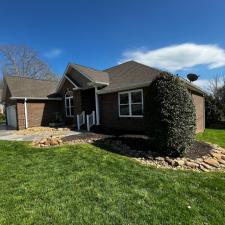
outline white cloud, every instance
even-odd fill
[[[159,68],[173,72],[180,70],[191,68],[198,65],[207,65],[209,69],[219,68],[225,66],[225,50],[217,45],[207,44],[203,45],[192,43],[183,43],[185,44],[173,45],[166,47],[153,50],[145,50],[141,49],[126,51],[122,54],[122,58],[119,63],[124,62],[130,60],[134,60],[139,62],[150,66]]]
[[[50,50],[43,55],[47,58],[55,58],[59,57],[62,53],[62,50],[57,48],[54,48]]]
[[[200,79],[192,83],[198,86],[204,90],[209,91],[209,84],[210,80],[204,79]]]

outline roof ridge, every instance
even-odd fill
[[[79,66],[84,67],[88,69],[94,70],[99,72],[103,72],[107,73],[103,70],[96,69],[92,67],[86,66],[76,63],[72,63],[70,64],[77,66],[75,65]]]
[[[125,62],[124,62],[115,66],[110,67],[103,70],[105,73],[106,71],[107,70],[112,69],[120,66],[124,64],[126,64],[132,62],[136,62],[134,60],[130,60]]]
[[[55,80],[50,80],[40,79],[28,77],[16,75],[5,75],[4,78],[14,78],[14,77],[22,79],[27,79],[39,81],[56,82],[55,83],[59,81]]]
[[[151,69],[158,70],[159,72],[163,72],[163,71],[157,68],[152,67],[139,62],[132,60],[128,60],[130,61],[127,61],[118,65],[111,67],[108,68],[103,71],[105,71],[115,68],[128,63],[135,63],[140,65]]]

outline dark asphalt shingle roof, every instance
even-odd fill
[[[6,76],[4,77],[6,84],[7,84],[12,97],[31,97],[38,98],[55,97],[55,92],[58,81],[39,80],[30,78],[15,76]]]
[[[77,64],[70,64],[73,68],[77,70],[81,73],[83,74],[92,81],[98,83],[98,82],[103,83],[107,83],[108,85],[109,81],[109,77],[108,73],[104,71],[98,70],[84,66]]]
[[[89,79],[90,81],[98,83],[98,82],[108,84],[99,91],[100,94],[126,90],[147,86],[159,75],[162,71],[139,63],[134,61],[129,61],[122,64],[107,69],[102,71],[90,68],[76,64],[70,64],[74,69],[78,71]],[[22,77],[14,76],[6,76],[5,80],[9,88],[12,97],[32,97],[36,98],[57,97],[55,93],[57,86],[58,82],[56,81],[39,80]],[[186,81],[188,88],[192,88],[200,93],[205,94],[202,90],[196,86]]]
[[[120,90],[125,90],[131,88],[135,86],[140,86],[145,84],[149,84],[163,71],[141,64],[134,61],[129,61],[114,67],[105,70],[103,70],[109,74],[109,84],[107,87],[103,88],[101,92],[108,92]]]

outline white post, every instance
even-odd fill
[[[89,122],[89,115],[86,116],[87,120],[87,130],[90,131]]]
[[[80,124],[79,119],[79,115],[77,115],[77,126],[78,132],[80,129]]]
[[[82,120],[83,124],[85,124],[85,112],[83,110],[82,118],[83,122]]]
[[[92,111],[93,117],[93,125],[95,125],[95,111]]]
[[[27,98],[25,98],[24,100],[24,104],[25,118],[25,127],[27,130],[28,126],[28,119],[27,106]]]
[[[98,90],[96,86],[95,88],[95,99],[96,113],[96,125],[100,125],[100,120],[99,117],[100,119],[99,114],[99,100],[98,96],[97,91]]]

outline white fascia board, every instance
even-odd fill
[[[66,74],[65,77],[76,89],[80,89],[79,88]]]
[[[72,67],[85,77],[89,80],[94,83],[96,83],[91,77],[84,73],[79,70],[75,65],[71,65],[71,67]]]
[[[149,86],[151,83],[152,82],[148,82],[144,83],[135,85],[132,85],[128,87],[120,88],[116,88],[109,90],[105,90],[103,89],[98,91],[98,94],[104,94],[116,92],[130,90],[140,88]]]

